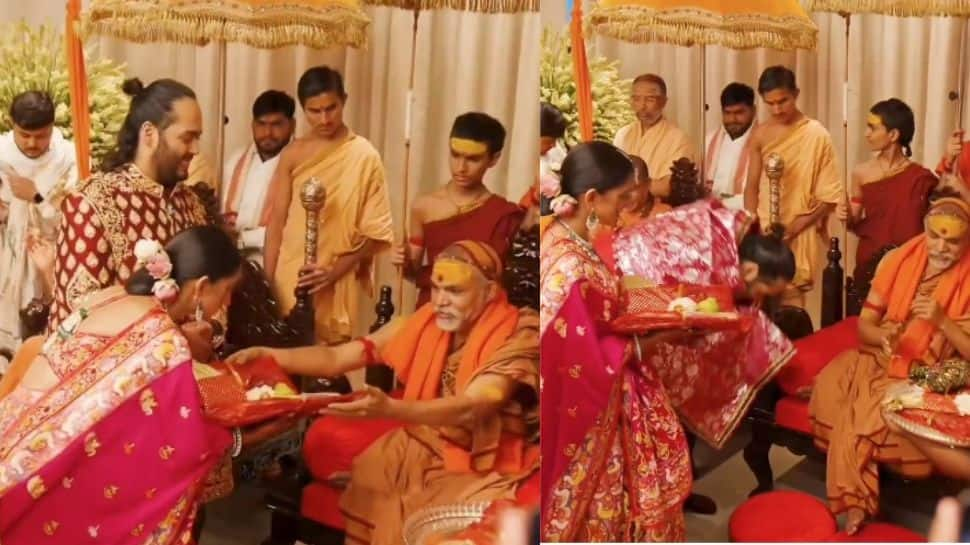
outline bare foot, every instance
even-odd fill
[[[864,510],[856,508],[850,508],[848,511],[845,528],[846,535],[856,535],[866,521],[866,514]]]

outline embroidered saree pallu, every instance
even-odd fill
[[[654,286],[641,277],[628,276],[624,278],[623,311],[610,325],[616,333],[635,334],[674,329],[697,329],[707,331],[744,331],[751,327],[751,318],[737,314],[731,288],[727,286],[713,286],[682,284]]]
[[[685,426],[711,445],[720,448],[733,434],[759,390],[789,361],[794,352],[792,343],[757,307],[734,305],[734,294],[745,290],[739,267],[738,242],[748,230],[750,217],[747,213],[728,209],[718,201],[708,200],[686,205],[618,232],[602,248],[617,274],[638,279],[627,283],[627,317],[616,319],[611,326],[638,333],[658,328],[695,327],[702,333],[650,346],[643,354],[643,362],[655,369]],[[679,317],[668,322],[653,311],[673,309],[676,298],[682,298],[680,310],[696,305],[693,309],[725,311],[737,315],[728,319],[716,313],[692,313],[694,323]]]
[[[226,427],[242,427],[284,416],[310,416],[334,402],[347,401],[357,396],[325,393],[302,394],[285,372],[272,358],[260,358],[241,365],[230,365],[220,362],[209,365],[197,365],[197,373],[201,375],[198,382],[204,403],[206,416],[213,422]]]

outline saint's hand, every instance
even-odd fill
[[[307,289],[309,294],[313,294],[333,284],[338,279],[333,276],[331,267],[324,267],[318,264],[304,265],[300,271],[297,287]]]
[[[34,199],[38,192],[36,185],[32,180],[19,176],[10,176],[8,179],[13,196],[24,201],[33,202]]]
[[[234,365],[241,365],[257,359],[268,357],[275,358],[275,352],[273,349],[266,347],[250,347],[234,353],[224,360],[229,364]]]
[[[919,318],[927,321],[935,326],[939,327],[944,317],[943,311],[937,301],[929,297],[921,296],[915,299],[912,306],[912,314],[914,318]]]
[[[390,398],[380,389],[366,384],[364,389],[359,392],[361,396],[353,401],[342,403],[334,403],[322,410],[320,414],[334,416],[358,418],[377,418],[389,416]]]
[[[961,154],[963,147],[963,131],[955,131],[949,140],[947,146],[947,156],[950,162],[952,161]]]
[[[894,351],[898,337],[902,327],[901,324],[891,322],[887,322],[879,328],[883,331],[881,346],[883,353],[886,357],[891,357]]]

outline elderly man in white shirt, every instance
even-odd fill
[[[247,257],[261,264],[267,215],[269,187],[282,150],[292,139],[295,126],[295,100],[283,91],[269,90],[261,94],[253,104],[252,136],[253,142],[245,148],[234,153],[225,164],[221,196],[222,209],[227,221],[239,232],[239,245]]]
[[[748,170],[748,143],[756,125],[755,95],[753,88],[735,81],[724,88],[721,95],[722,117],[722,125],[707,136],[706,143],[705,170],[705,181],[712,195],[720,199],[730,208],[739,210],[743,208],[743,192]]]

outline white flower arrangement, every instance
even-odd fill
[[[551,104],[562,112],[568,124],[565,139],[567,145],[572,146],[580,142],[576,96],[576,85],[574,75],[569,32],[556,32],[548,28],[543,30],[542,41],[542,56],[540,70],[540,100]],[[593,124],[594,140],[611,141],[618,130],[632,121],[634,117],[630,103],[630,92],[631,80],[620,78],[619,61],[611,61],[588,50],[588,59],[593,107]]]
[[[70,88],[64,34],[50,25],[33,26],[20,22],[0,25],[0,131],[8,131],[13,127],[8,111],[15,96],[27,91],[43,91],[50,95],[55,105],[55,125],[68,140],[73,136],[70,102]],[[125,77],[123,65],[111,60],[97,58],[94,46],[87,46],[85,50],[86,71],[88,86],[91,129],[91,146],[92,166],[96,167],[114,148],[117,134],[127,113],[130,99],[121,89]]]

